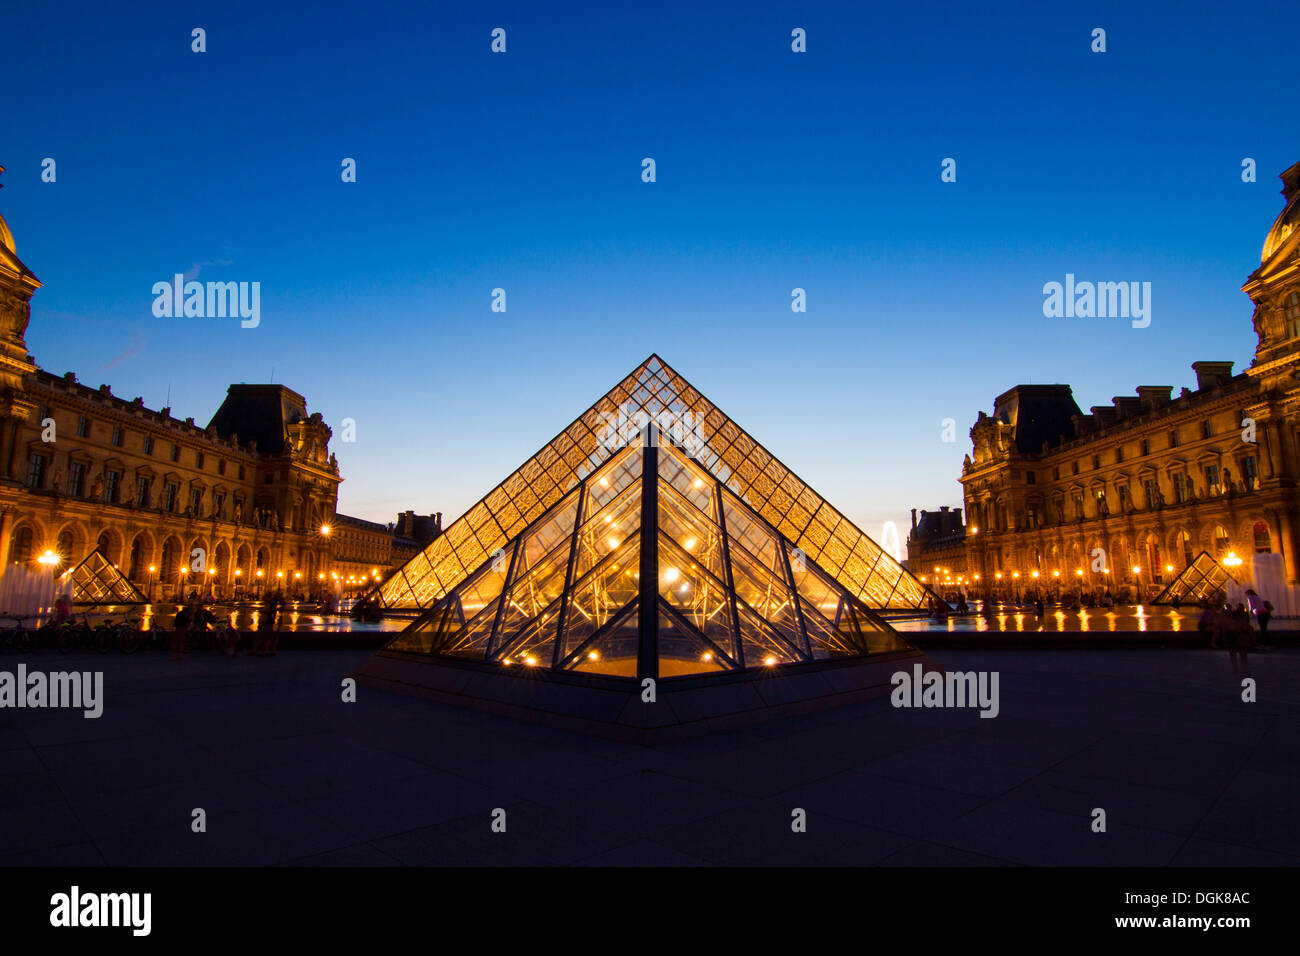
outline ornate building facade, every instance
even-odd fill
[[[335,456],[328,451],[331,432],[319,413],[308,413],[304,397],[282,385],[231,385],[224,402],[206,427],[172,417],[170,409],[148,410],[141,400],[116,397],[109,386],[86,387],[71,372],[58,377],[38,367],[25,345],[32,296],[41,284],[17,256],[13,235],[0,217],[0,568],[34,564],[41,555],[65,568],[97,547],[151,599],[171,599],[192,589],[221,598],[252,597],[275,586],[304,597],[335,590],[349,576],[384,574],[427,543],[404,539],[396,528],[335,513],[341,477]]]
[[[1300,514],[1297,510],[1297,487],[1300,483],[1300,163],[1283,172],[1285,207],[1266,237],[1261,264],[1242,287],[1254,304],[1255,356],[1248,370],[1234,375],[1231,362],[1195,362],[1196,388],[1174,397],[1170,386],[1145,386],[1082,414],[1067,385],[1020,385],[997,397],[992,415],[981,412],[970,433],[973,446],[961,473],[967,520],[967,569],[988,589],[1009,595],[1013,575],[1026,587],[1035,582],[1046,591],[1105,591],[1150,599],[1203,550],[1223,563],[1241,584],[1251,584],[1251,555],[1262,552],[1281,553],[1290,584],[1300,583]]]
[[[925,583],[942,593],[955,586],[960,588],[966,584],[966,529],[962,519],[962,509],[942,505],[938,511],[921,510],[919,519],[917,509],[911,509],[912,526],[907,539],[908,559],[905,565]]]

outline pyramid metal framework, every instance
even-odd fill
[[[1229,572],[1206,551],[1201,551],[1193,561],[1161,591],[1152,603],[1159,605],[1168,605],[1176,597],[1183,603],[1212,598],[1218,592],[1225,591],[1228,583],[1236,581]]]
[[[470,575],[611,458],[650,422],[688,450],[695,462],[834,579],[847,592],[872,609],[915,610],[926,603],[928,588],[654,354],[638,367],[376,589],[381,605],[389,609],[430,609]]]
[[[910,649],[886,622],[810,560],[734,492],[649,425],[630,444],[589,475],[389,644],[385,651],[460,658],[517,667],[656,679],[857,657]]]
[[[73,587],[73,604],[97,606],[102,605],[148,603],[146,597],[127,577],[122,574],[97,547],[89,553],[84,559],[60,576],[71,580]]]

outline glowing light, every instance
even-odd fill
[[[52,550],[46,550],[36,559],[40,564],[52,567],[57,566],[61,560],[60,556]]]
[[[318,575],[318,579],[320,580],[324,580],[326,576],[324,572],[320,572]]]
[[[608,487],[609,485],[608,479],[605,477],[601,477],[599,480],[599,484],[603,487]]]
[[[215,568],[211,568],[207,571],[209,575],[215,575],[217,574],[217,570]]]
[[[1053,573],[1053,577],[1058,578],[1060,577],[1060,571],[1058,570],[1054,570]]]
[[[774,655],[769,655],[764,658],[764,664],[769,667],[773,666],[777,663],[777,659]]]
[[[240,569],[236,569],[234,573],[236,577],[240,577],[242,574],[242,570]]]
[[[524,662],[529,666],[536,666],[538,662],[536,656],[529,655],[524,658]]]
[[[1131,570],[1134,575],[1140,575],[1141,571],[1141,567],[1137,565],[1134,565]]]
[[[1038,579],[1040,575],[1039,571],[1035,570],[1032,572],[1032,576],[1034,579]]]
[[[189,573],[189,568],[184,566],[180,567],[180,574],[185,575]]]
[[[255,575],[259,578],[263,577],[264,573],[262,569],[258,569]]]
[[[330,535],[332,529],[329,524],[321,524],[320,531],[321,535],[326,536]]]
[[[693,550],[697,543],[695,538],[689,538],[683,543],[683,547],[688,551]]]
[[[1083,572],[1082,569],[1076,569],[1076,576],[1081,577],[1083,576]]]
[[[693,487],[698,488],[702,487],[704,483],[702,479],[696,478],[693,483]]]
[[[301,577],[301,572],[296,571],[294,574],[294,578],[296,579],[300,579]]]
[[[150,565],[148,569],[150,573],[155,573],[157,569],[155,565]]]
[[[971,529],[971,533],[974,534],[978,534],[979,532],[979,528],[977,527],[972,527]]]
[[[614,536],[610,536],[607,540],[607,543],[610,548],[613,549],[617,548],[621,542],[620,542],[618,538]]]
[[[980,580],[981,575],[977,573],[973,576],[975,580]]]
[[[1003,578],[1003,574],[1000,572],[996,572],[995,576],[997,580],[1001,580]]]
[[[664,580],[668,583],[672,583],[676,581],[679,575],[678,569],[669,567],[671,568],[666,569],[664,573]]]
[[[1165,569],[1166,571],[1171,573],[1174,571],[1174,567],[1171,565],[1166,565]]]
[[[589,659],[594,661],[599,660],[600,656],[598,652],[593,650],[589,652],[588,657]]]
[[[277,578],[283,578],[285,572],[281,571],[277,571],[276,574]]]
[[[1222,559],[1222,563],[1226,566],[1234,567],[1242,564],[1243,560],[1232,551],[1231,551]]]
[[[1021,574],[1017,571],[1018,572],[1013,572],[1013,579],[1019,579],[1020,575]]]
[[[701,658],[703,661],[708,662],[712,660],[712,653],[707,651],[703,653]]]

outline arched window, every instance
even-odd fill
[[[1182,552],[1184,567],[1190,566],[1194,558],[1190,534],[1185,531],[1181,531],[1178,535],[1179,548]]]
[[[1254,524],[1253,529],[1254,545],[1256,553],[1268,553],[1271,549],[1270,534],[1266,522],[1259,521]]]
[[[11,559],[14,563],[25,566],[29,565],[33,561],[34,541],[34,535],[31,526],[23,526],[15,532],[11,544]]]
[[[1220,555],[1229,550],[1230,545],[1230,541],[1228,533],[1222,526],[1216,526],[1214,532],[1214,542],[1216,553]]]
[[[74,544],[74,537],[71,529],[65,528],[59,534],[57,540],[57,551],[62,561],[65,565],[75,563],[78,557],[73,554]]]

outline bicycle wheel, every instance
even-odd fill
[[[141,642],[141,636],[139,632],[133,629],[124,629],[120,635],[119,639],[122,652],[129,655],[139,649]]]
[[[115,649],[116,643],[115,635],[111,630],[105,629],[99,631],[92,636],[95,643],[96,649],[99,653],[108,653]]]

